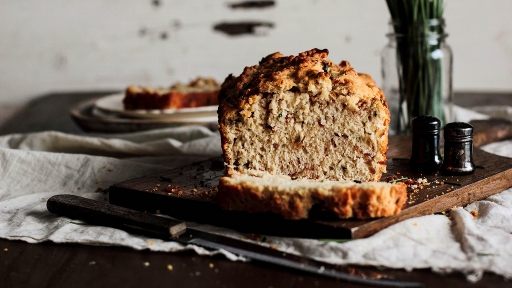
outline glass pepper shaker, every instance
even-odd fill
[[[444,129],[444,161],[441,168],[443,174],[456,175],[463,175],[472,173],[475,169],[475,166],[473,162],[473,128],[470,124],[462,122],[453,122],[446,125]]]
[[[410,166],[413,171],[428,173],[436,173],[441,165],[441,158],[439,150],[439,145],[440,121],[438,118],[428,115],[424,115],[414,118],[411,122],[411,127],[413,140],[412,145],[412,153],[410,159]]]

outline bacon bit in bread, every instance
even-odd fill
[[[404,181],[403,182],[403,183],[409,186],[412,185],[416,185],[416,187],[419,183],[416,181],[412,179],[408,179]]]
[[[470,212],[471,214],[474,218],[475,220],[478,216],[478,211],[474,210],[473,210]]]

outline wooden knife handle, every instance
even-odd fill
[[[176,236],[185,231],[186,227],[185,222],[144,213],[111,204],[90,199],[74,195],[63,194],[53,196],[47,200],[47,208],[50,212],[74,219],[79,219],[91,224],[116,228],[139,234],[147,235],[153,237],[168,239],[171,237]]]

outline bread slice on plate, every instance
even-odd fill
[[[406,185],[402,183],[371,182],[363,183],[300,179],[292,180],[290,176],[263,174],[257,175],[247,175],[241,174],[228,177],[222,177],[218,186],[217,201],[223,209],[245,211],[250,213],[261,212],[271,212],[282,215],[286,219],[301,219],[306,218],[313,205],[317,205],[322,210],[329,211],[339,218],[353,218],[364,219],[382,217],[398,214],[405,203],[407,198]]]
[[[129,110],[159,110],[170,109],[191,108],[218,105],[218,95],[221,85],[211,78],[198,78],[187,84],[177,83],[168,88],[156,88],[132,85],[127,87],[123,101],[124,109]]]

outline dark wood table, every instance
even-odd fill
[[[25,242],[0,239],[0,287],[191,287],[365,287],[363,286],[301,273],[281,268],[230,261],[221,256],[210,257],[200,256],[192,252],[169,253],[142,251],[121,247],[104,247],[73,244],[57,244],[49,242],[38,244],[29,244]],[[113,92],[107,92],[49,94],[36,99],[0,126],[0,135],[51,130],[77,134],[85,134],[73,121],[67,112],[74,103]],[[376,273],[383,274],[402,280],[421,282],[427,287],[436,287],[441,284],[445,287],[511,287],[511,283],[492,273],[485,273],[483,279],[476,283],[469,283],[461,273],[457,272],[445,275],[438,274],[426,269],[418,269],[410,272],[400,269],[389,269],[374,267],[362,267],[350,266],[366,274]],[[456,93],[455,98],[456,104],[466,107],[487,104],[512,104],[512,94]]]

